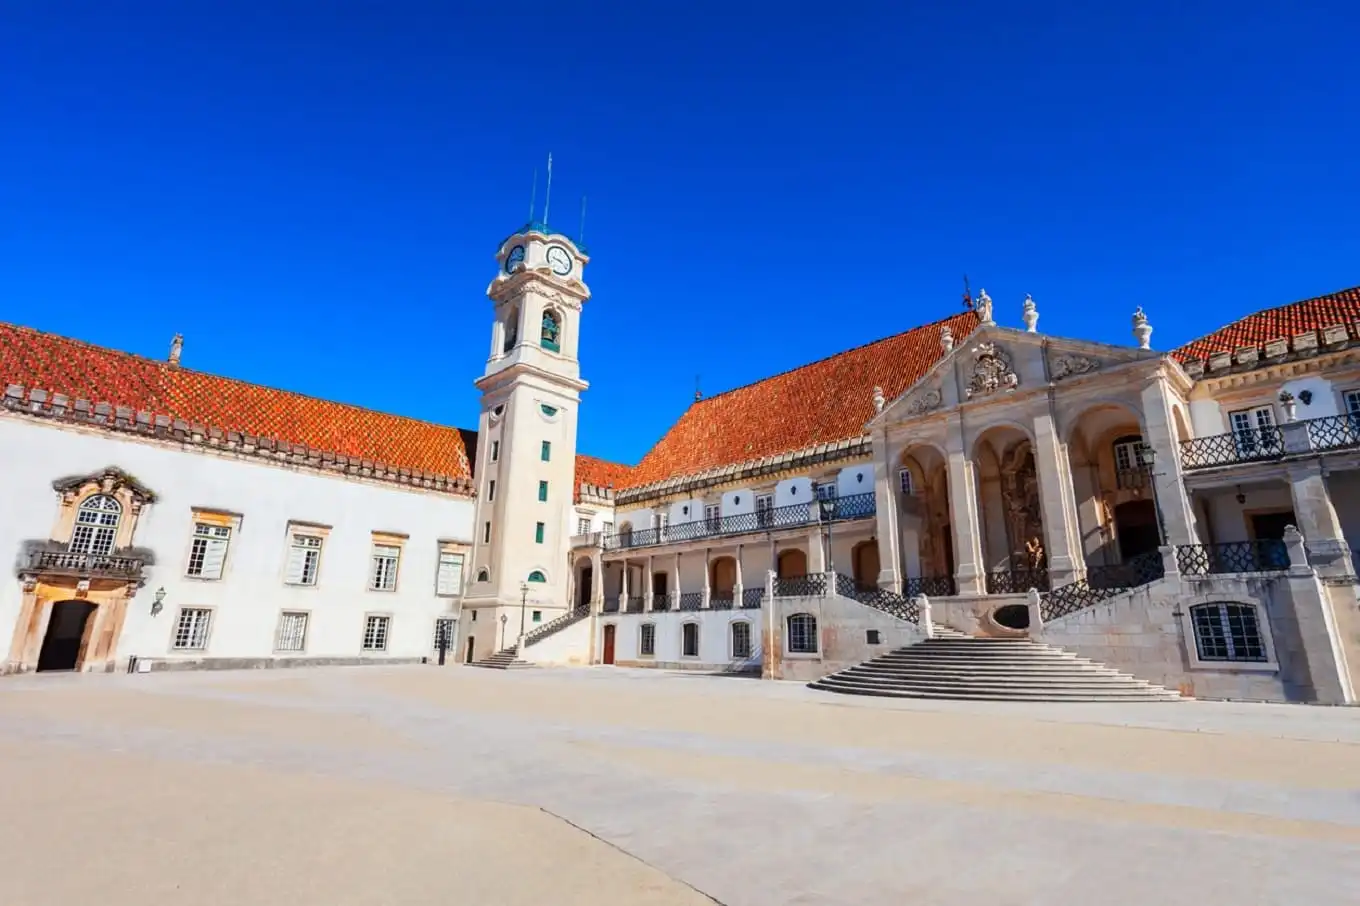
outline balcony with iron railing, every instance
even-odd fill
[[[875,494],[866,493],[714,518],[710,516],[693,521],[643,529],[634,529],[605,536],[601,545],[607,550],[631,549],[757,533],[765,533],[829,522],[836,523],[875,517]],[[578,539],[589,540],[587,535],[572,539],[574,547]]]
[[[82,579],[99,579],[132,580],[140,579],[151,559],[148,553],[138,550],[115,551],[109,554],[73,552],[36,543],[20,557],[18,571],[22,574],[37,575],[41,574],[58,575]]]
[[[1360,449],[1360,413],[1286,422],[1280,425],[1266,425],[1222,434],[1193,438],[1180,443],[1181,466],[1187,471],[1239,464],[1277,460],[1292,456]]]

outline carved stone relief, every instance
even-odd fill
[[[907,408],[908,413],[912,415],[920,415],[938,409],[942,403],[942,395],[938,389],[930,389],[910,402]]]
[[[1086,356],[1075,354],[1060,354],[1052,361],[1051,376],[1054,381],[1061,380],[1069,377],[1087,374],[1097,371],[1100,367],[1099,361]]]
[[[1043,544],[1042,514],[1036,464],[1032,449],[1027,441],[1012,447],[1001,462],[1002,494],[1012,555],[1012,567],[1033,569],[1042,568],[1046,560]]]
[[[1019,380],[1011,364],[1009,356],[995,342],[983,342],[973,348],[974,363],[972,376],[966,388],[966,394],[969,399],[989,395],[999,390],[1011,391],[1018,386]]]

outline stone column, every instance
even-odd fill
[[[821,526],[815,526],[809,531],[808,542],[807,571],[809,575],[824,573],[826,569],[824,534]]]
[[[977,504],[978,499],[975,470],[972,463],[962,451],[959,437],[960,448],[948,453],[948,488],[953,540],[957,593],[961,595],[980,595],[985,593],[985,576],[982,565]]]
[[[735,560],[735,578],[733,596],[733,609],[741,609],[744,593],[743,562],[743,546],[739,543],[736,547]]]
[[[703,583],[701,589],[701,609],[708,609],[710,605],[711,593],[710,581],[711,563],[711,549],[705,546],[704,553],[704,574]]]
[[[1319,461],[1312,460],[1287,464],[1286,468],[1297,526],[1305,541],[1309,562],[1323,576],[1353,574],[1351,555]]]
[[[900,594],[902,562],[899,545],[898,512],[891,456],[886,438],[880,435],[873,438],[872,444],[874,471],[876,534],[880,547],[880,571],[876,580],[878,587]]]
[[[1354,644],[1347,639],[1348,630],[1354,632],[1354,619],[1342,609],[1339,613],[1328,587],[1324,585],[1308,562],[1304,539],[1297,529],[1286,528],[1284,540],[1291,564],[1283,588],[1298,628],[1309,679],[1317,702],[1324,704],[1353,704],[1356,700],[1355,672],[1348,660],[1356,654]],[[1343,604],[1352,604],[1355,600],[1353,587],[1347,584],[1340,599]]]
[[[1040,494],[1045,550],[1051,586],[1056,587],[1072,582],[1084,572],[1084,561],[1077,532],[1077,518],[1070,462],[1051,413],[1043,413],[1032,420],[1035,436],[1035,457]]]
[[[653,555],[648,554],[646,564],[647,574],[644,589],[644,611],[650,612],[653,608],[653,596],[654,592],[653,583]]]
[[[592,612],[598,613],[602,611],[604,593],[605,577],[601,550],[597,550],[591,555],[592,563],[592,584],[590,605]]]
[[[668,589],[670,596],[669,609],[673,611],[678,610],[680,605],[680,598],[682,593],[681,586],[680,555],[678,551],[674,556],[672,576],[672,581]]]
[[[626,558],[621,562],[622,570],[619,605],[619,613],[626,612],[629,593],[628,582],[628,562]]]
[[[1176,441],[1168,385],[1160,376],[1145,387],[1141,394],[1144,422],[1144,442],[1152,447],[1154,453],[1153,482],[1166,530],[1165,543],[1174,546],[1195,544],[1197,536],[1195,519],[1189,496],[1183,481],[1179,445]]]

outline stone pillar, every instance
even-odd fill
[[[948,453],[948,487],[957,592],[961,595],[980,595],[985,593],[985,572],[982,568],[982,561],[977,504],[978,499],[975,470],[966,455],[959,449]]]
[[[1176,441],[1168,386],[1163,378],[1159,377],[1144,388],[1141,394],[1144,422],[1144,443],[1150,445],[1155,454],[1152,479],[1165,526],[1167,545],[1176,546],[1198,543],[1195,519],[1188,492],[1185,487],[1182,474],[1179,445]]]
[[[1075,493],[1066,448],[1059,437],[1057,426],[1051,413],[1044,413],[1034,418],[1035,457],[1040,494],[1045,550],[1051,586],[1056,587],[1070,583],[1080,577],[1085,567],[1077,531],[1077,517],[1074,499]]]
[[[812,528],[809,533],[808,540],[807,570],[808,574],[817,574],[826,572],[826,563],[824,533],[820,525]]]
[[[653,596],[654,592],[653,583],[653,556],[649,554],[646,563],[647,574],[645,583],[644,594],[644,610],[648,612],[652,611],[653,607]]]
[[[628,563],[626,558],[621,562],[622,572],[620,589],[619,612],[626,612],[629,593],[628,580],[629,576]]]
[[[704,572],[703,583],[701,589],[701,609],[708,609],[710,605],[711,595],[710,577],[711,569],[711,549],[705,546],[704,553]]]
[[[602,611],[604,596],[605,577],[602,556],[602,551],[598,550],[591,555],[592,563],[592,584],[590,605],[592,612],[597,613]]]
[[[672,579],[668,589],[670,596],[669,609],[674,611],[679,609],[680,598],[682,593],[681,586],[680,555],[677,551],[674,555],[672,571]]]
[[[1314,460],[1287,464],[1286,468],[1297,526],[1306,546],[1309,562],[1323,576],[1353,575],[1350,550],[1332,500],[1320,462]]]
[[[1294,527],[1287,527],[1283,538],[1290,557],[1290,568],[1284,584],[1296,623],[1316,702],[1323,704],[1350,704],[1356,701],[1355,677],[1348,656],[1355,657],[1354,645],[1344,637],[1354,622],[1346,612],[1338,613],[1328,589],[1308,564],[1303,537]],[[1350,601],[1354,601],[1353,588],[1346,587]]]
[[[918,626],[924,639],[930,639],[935,637],[930,599],[924,594],[917,596],[918,612]]]
[[[734,609],[740,609],[742,605],[744,590],[743,565],[742,560],[743,546],[739,543],[736,547],[735,562],[735,578],[733,595],[734,599],[733,604]]]
[[[890,451],[886,439],[877,435],[872,442],[874,471],[876,534],[880,548],[880,571],[876,580],[878,587],[897,593],[901,591],[901,558],[899,542],[897,495]]]
[[[1041,638],[1042,634],[1043,621],[1041,611],[1042,598],[1038,590],[1032,588],[1027,592],[1028,626],[1027,632],[1030,638],[1036,639]]]

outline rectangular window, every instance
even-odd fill
[[[543,440],[541,446],[541,460],[546,462],[550,461],[551,453],[551,441]]]
[[[484,525],[484,543],[489,543],[491,539],[491,522],[487,521]]]
[[[612,535],[614,528],[614,524],[611,522],[604,522],[602,525],[602,533],[606,535]]]
[[[899,469],[899,485],[900,491],[903,497],[908,497],[913,496],[914,492],[913,480],[910,470],[906,468]]]
[[[1251,408],[1229,412],[1229,420],[1236,447],[1241,455],[1248,456],[1263,454],[1267,455],[1284,451],[1275,449],[1281,446],[1276,437],[1273,408],[1269,406]]]
[[[682,656],[687,657],[697,657],[699,654],[699,625],[696,623],[685,623],[682,627]]]
[[[752,655],[751,623],[743,621],[733,622],[731,627],[732,639],[732,659],[749,659]]]
[[[1360,415],[1360,390],[1351,390],[1343,392],[1343,407],[1347,416],[1353,416]]]
[[[277,631],[275,647],[278,652],[301,652],[305,650],[306,633],[308,621],[308,614],[304,612],[286,612],[281,613]]]
[[[367,616],[366,621],[362,647],[364,651],[383,651],[387,649],[390,618],[386,616]]]
[[[539,521],[535,526],[535,543],[544,543],[545,527],[545,523]]]
[[[720,526],[720,505],[716,504],[712,504],[704,506],[704,518],[706,530],[711,531],[717,531]]]
[[[495,480],[490,480],[488,483],[487,502],[493,502],[495,498],[496,483]]]
[[[184,608],[180,610],[172,647],[177,650],[202,650],[206,647],[212,611],[204,608]]]
[[[538,500],[541,502],[546,502],[548,498],[548,481],[539,481],[538,486]]]
[[[772,524],[773,518],[772,512],[774,500],[773,495],[760,495],[755,498],[757,521],[757,525],[761,527],[766,527]]]
[[[491,446],[490,461],[494,463],[498,461],[499,455],[499,440],[493,440]]]
[[[816,498],[820,500],[833,500],[837,498],[837,487],[835,481],[829,481],[823,483],[815,484],[815,490]]]
[[[655,656],[655,625],[648,623],[640,626],[639,649],[640,656]]]
[[[531,620],[533,623],[537,623],[541,622],[542,616],[541,610],[533,610],[531,613]]]
[[[231,532],[230,526],[195,523],[194,532],[186,575],[197,578],[213,580],[221,579]]]
[[[577,533],[579,535],[585,535],[590,533],[591,529],[591,520],[587,518],[578,518]]]
[[[463,553],[452,551],[441,551],[439,556],[436,587],[436,595],[451,596],[460,594],[463,577],[464,557]]]
[[[319,569],[319,559],[322,548],[322,537],[315,535],[295,533],[290,536],[290,543],[286,571],[285,582],[292,585],[313,586],[317,584]]]
[[[396,586],[401,547],[375,544],[372,550],[371,559],[371,568],[369,588],[376,591],[394,592]]]

